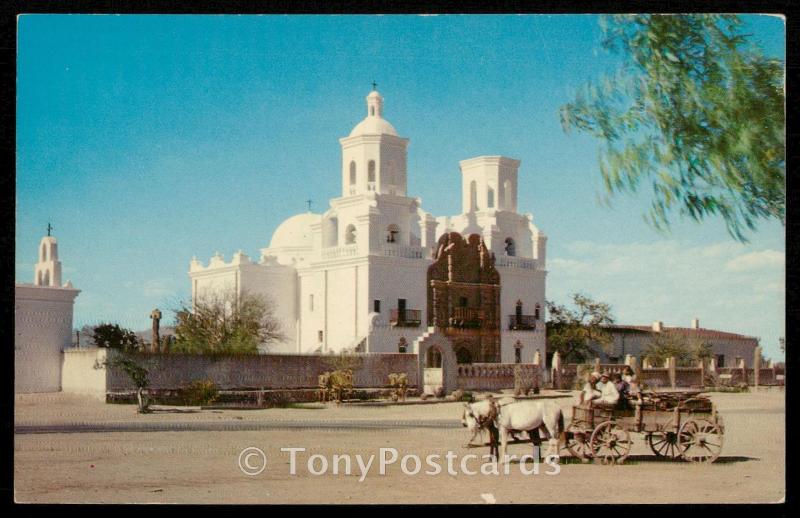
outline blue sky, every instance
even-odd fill
[[[67,278],[82,291],[75,304],[75,325],[112,320],[136,329],[147,328],[152,307],[170,308],[189,294],[188,264],[193,254],[205,262],[217,249],[227,257],[240,248],[256,259],[280,221],[305,209],[309,197],[318,211],[340,192],[340,139],[365,115],[364,99],[374,79],[385,98],[385,117],[409,139],[409,193],[423,199],[423,207],[437,215],[460,213],[459,160],[483,154],[501,154],[520,159],[519,205],[549,237],[547,297],[561,302],[578,289],[612,304],[618,322],[643,325],[660,318],[667,325],[686,325],[696,315],[703,326],[759,336],[769,357],[780,358],[777,343],[784,330],[784,228],[777,222],[762,223],[747,246],[733,242],[720,222],[676,222],[668,235],[658,234],[642,220],[650,193],[615,200],[611,209],[597,202],[602,188],[597,162],[598,143],[585,135],[563,134],[557,108],[570,100],[577,87],[616,66],[615,57],[600,50],[597,17],[583,15],[463,16],[164,16],[28,15],[19,18],[18,58],[16,280],[31,283],[39,238],[51,219]],[[768,55],[784,58],[785,26],[779,17],[747,16],[745,25]]]

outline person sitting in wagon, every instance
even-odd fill
[[[600,383],[601,387],[600,392],[600,397],[593,402],[604,404],[604,405],[615,406],[618,402],[620,398],[620,394],[615,384],[611,381],[608,373],[604,372],[600,378]]]
[[[601,397],[602,393],[596,386],[601,376],[599,372],[592,372],[590,375],[588,380],[578,398],[578,404],[590,404],[591,401]]]

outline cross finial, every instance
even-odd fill
[[[306,202],[308,206],[308,211],[311,212],[312,199],[307,199]]]
[[[377,84],[373,79],[372,84],[373,90],[376,90],[377,86]]]
[[[47,235],[50,236],[51,236],[51,231],[53,228],[50,222],[48,222],[47,229]]]

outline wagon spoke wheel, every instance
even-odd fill
[[[710,463],[715,461],[720,455],[723,443],[723,433],[717,424],[704,420],[698,420],[690,419],[681,426],[677,437],[679,449],[683,458],[690,462],[705,462]]]
[[[591,436],[590,445],[594,458],[605,464],[622,464],[630,452],[632,442],[628,431],[611,421],[605,421],[597,426]]]
[[[666,432],[662,433],[655,433],[647,436],[647,440],[650,448],[657,457],[674,458],[681,458],[681,452],[678,447],[677,434],[674,432]]]
[[[570,426],[567,430],[566,448],[573,456],[582,460],[587,460],[593,455],[589,445],[590,437],[590,433],[581,427],[575,426]]]

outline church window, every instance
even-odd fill
[[[490,187],[488,188],[487,197],[487,208],[494,208],[494,191],[495,190]]]
[[[535,306],[534,317],[537,320],[541,319],[540,318],[540,311],[541,307],[540,304],[537,303]]]
[[[354,161],[350,161],[349,174],[349,184],[352,186],[356,184],[356,165]]]
[[[354,225],[351,224],[347,226],[345,233],[345,244],[352,244],[356,243],[356,229]]]
[[[49,271],[46,270],[44,273],[43,283],[41,283],[45,286],[47,286],[50,284],[49,277]]]
[[[47,260],[46,253],[46,248],[45,244],[42,244],[41,251],[41,261],[44,262]]]
[[[387,227],[387,242],[394,243],[398,241],[399,228],[396,224],[392,224]]]
[[[375,115],[375,108],[376,107],[372,106],[370,108],[370,115],[373,116]]]
[[[373,302],[373,311],[376,313],[380,313],[381,311],[381,301],[377,299],[376,298]]]
[[[470,184],[470,203],[469,208],[470,212],[477,210],[477,183],[473,180]]]
[[[368,182],[375,182],[376,168],[375,161],[371,159],[368,163]]]
[[[515,244],[513,239],[509,237],[510,238],[506,238],[505,243],[505,251],[507,256],[515,256],[516,252],[515,248]]]

